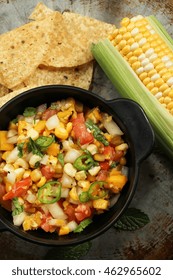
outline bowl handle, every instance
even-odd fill
[[[153,130],[143,110],[140,105],[133,101],[128,99],[119,98],[119,99],[110,100],[105,102],[113,109],[113,111],[116,113],[119,118],[127,128],[131,138],[134,144],[134,147],[136,156],[136,160],[139,162],[144,159],[151,153],[154,143],[154,139],[155,139]]]

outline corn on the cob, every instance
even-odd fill
[[[92,46],[92,51],[95,58],[123,97],[127,97],[132,99],[139,103],[144,109],[154,127],[155,131],[157,137],[164,146],[170,155],[173,157],[173,73],[173,41],[166,31],[154,16],[150,16],[145,18],[141,16],[137,16],[131,19],[125,17],[121,22],[121,28],[115,30],[113,34],[109,36],[109,39]]]

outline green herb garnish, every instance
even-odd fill
[[[30,117],[35,115],[36,113],[36,108],[32,107],[27,107],[24,111],[23,115],[26,117]]]
[[[14,208],[12,212],[12,216],[18,215],[23,212],[23,206],[19,204],[18,197],[14,197],[16,198],[13,198],[12,203]]]
[[[135,208],[129,208],[124,214],[114,225],[115,228],[119,230],[129,231],[133,231],[141,228],[147,224],[150,220],[147,214],[146,214],[140,210]]]
[[[74,231],[75,233],[79,233],[83,231],[88,225],[92,223],[92,220],[89,218],[86,219],[81,222],[80,223],[76,228]]]
[[[18,157],[20,157],[20,159],[23,155],[23,150],[24,142],[23,142],[19,144],[17,144],[17,148],[19,152],[18,153]]]

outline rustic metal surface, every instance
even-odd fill
[[[173,163],[155,146],[153,153],[141,165],[138,187],[135,195],[132,201],[131,206],[138,208],[142,210],[150,216],[150,223],[142,229],[134,232],[117,232],[113,227],[108,231],[88,244],[87,250],[78,257],[84,259],[173,259],[173,167]],[[173,20],[172,14],[173,12],[173,0],[152,0],[120,0],[85,0],[45,0],[43,2],[53,9],[62,11],[67,10],[73,11],[112,23],[118,24],[121,19],[126,16],[132,16],[138,14],[146,15],[155,14],[164,25],[171,35],[171,27]],[[61,259],[60,251],[56,248],[39,246],[22,240],[15,236],[9,232],[0,232],[0,259]],[[39,1],[35,0],[0,0],[0,34],[26,22],[28,16]],[[111,99],[119,96],[111,84],[98,66],[96,66],[94,76],[92,87],[92,91],[102,96],[106,99]]]

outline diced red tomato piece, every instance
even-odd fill
[[[73,131],[77,140],[78,138],[80,143],[82,145],[89,143],[92,143],[94,139],[93,135],[90,132],[89,133],[85,124],[85,121],[83,113],[79,113],[76,118],[72,120],[73,126]]]
[[[108,171],[106,170],[100,170],[96,178],[97,181],[106,181],[108,175]]]
[[[68,220],[71,221],[73,220],[76,221],[75,211],[76,205],[69,204],[64,211],[67,216],[68,216]]]
[[[113,147],[109,146],[105,146],[103,152],[103,153],[106,157],[106,159],[110,160],[114,160],[115,153],[115,149]]]
[[[3,198],[3,197],[6,193],[5,186],[2,184],[0,184],[0,205],[4,208],[9,211],[11,211],[12,205],[11,204],[11,200],[4,201]]]
[[[42,166],[41,168],[41,172],[43,176],[45,176],[47,180],[48,180],[52,179],[55,173],[55,169],[53,167],[49,166]]]
[[[91,216],[92,214],[92,213],[91,209],[88,204],[84,203],[80,204],[75,208],[75,216],[76,218],[79,222]]]
[[[110,166],[108,161],[103,161],[105,162],[100,162],[99,164],[101,168],[101,170],[108,170]]]
[[[45,231],[47,232],[51,232],[55,231],[56,227],[49,224],[49,220],[53,218],[52,217],[50,214],[45,215],[47,214],[42,214],[42,222],[40,227]]]
[[[57,110],[48,108],[48,109],[45,110],[42,115],[42,120],[48,120],[49,118],[57,113]]]
[[[13,185],[11,190],[3,196],[3,200],[5,201],[6,200],[13,199],[15,197],[19,197],[25,194],[30,186],[32,185],[32,181],[30,176],[17,182]]]

